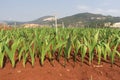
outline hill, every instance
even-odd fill
[[[92,27],[96,27],[96,24],[98,26],[102,26],[104,23],[111,22],[111,23],[120,22],[120,17],[105,16],[100,14],[85,13],[81,13],[77,14],[70,16],[59,19],[59,22],[62,22],[60,21],[64,22],[65,26],[67,26],[72,27],[70,26],[78,27],[82,27],[87,26]]]
[[[80,14],[76,14],[71,16],[69,16],[58,19],[58,24],[62,24],[60,23],[64,22],[64,25],[67,27],[74,27],[72,26],[77,27],[100,27],[104,25],[104,23],[106,23],[110,22],[112,24],[116,22],[120,22],[120,17],[107,16],[100,14],[86,13],[78,13]],[[7,23],[10,25],[12,25],[16,23],[16,25],[25,24],[32,24],[47,25],[53,25],[54,24],[53,20],[54,22],[54,16],[43,16],[45,17],[38,18],[38,19],[26,22],[14,22],[16,21],[8,22],[6,20],[6,24]]]
[[[45,16],[40,18],[39,18],[35,20],[26,22],[27,23],[40,24],[50,24],[48,23],[52,21],[54,16]]]
[[[29,24],[42,24],[40,25],[44,24],[48,24],[53,20],[51,19],[55,16],[43,16],[45,17],[41,17],[37,19],[30,21],[25,22],[13,21],[3,21],[3,22],[8,24],[9,25],[16,25]],[[48,20],[47,21],[47,19],[48,19]]]

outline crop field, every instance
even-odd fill
[[[58,28],[57,33],[55,28],[14,28],[16,29],[4,30],[0,29],[0,64],[1,70],[3,70],[7,67],[6,64],[10,63],[11,68],[15,69],[15,68],[19,66],[16,64],[21,64],[23,68],[27,69],[26,64],[28,64],[28,62],[33,69],[34,67],[37,62],[36,60],[40,61],[39,62],[39,66],[44,67],[47,60],[49,64],[54,67],[56,63],[56,61],[61,64],[64,68],[67,67],[68,62],[70,62],[72,61],[74,67],[78,66],[76,64],[76,63],[84,67],[86,63],[90,68],[91,65],[95,65],[96,67],[100,67],[104,64],[101,63],[105,62],[110,64],[110,67],[114,67],[116,65],[120,66],[120,31],[119,29],[107,28],[64,28]],[[93,80],[91,79],[93,78],[89,78],[87,79],[84,80]],[[112,80],[116,80],[118,79],[114,79]],[[96,63],[96,64],[94,63],[95,61]],[[96,80],[97,79],[93,79],[94,80]],[[21,79],[24,80],[26,79]]]
[[[51,62],[54,60],[58,60],[59,61],[61,57],[64,58],[64,62],[63,65],[65,66],[67,61],[72,58],[74,62],[76,62],[78,57],[81,61],[83,64],[86,56],[88,57],[88,64],[91,65],[95,57],[96,58],[97,58],[98,65],[100,65],[102,60],[107,61],[105,60],[109,60],[111,63],[112,66],[115,62],[115,58],[116,59],[120,60],[120,53],[118,49],[120,44],[120,30],[116,29],[107,29],[109,28],[103,29],[99,29],[85,28],[87,29],[81,28],[74,28],[76,29],[69,28],[63,29],[59,29],[57,33],[56,34],[55,29],[51,28],[38,28],[34,29],[23,29],[3,30],[0,31],[0,67],[3,68],[5,61],[3,60],[8,59],[14,69],[15,65],[16,65],[16,61],[20,61],[22,60],[23,67],[25,67],[25,65],[27,62],[27,61],[31,62],[31,65],[34,66],[35,60],[35,58],[39,58],[40,63],[43,67],[46,57],[50,62],[53,66],[55,64]]]

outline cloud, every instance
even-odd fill
[[[78,5],[77,8],[78,11],[79,9],[79,12],[87,12],[94,13],[107,15],[120,16],[120,10],[119,9],[115,9],[109,8],[107,9],[103,8],[105,9],[101,8],[99,8],[95,7],[97,8],[93,7],[84,5]]]

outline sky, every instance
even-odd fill
[[[55,15],[59,18],[72,15],[79,13],[89,12],[91,13],[107,15],[118,16],[120,16],[120,0],[0,0],[0,20],[5,20],[22,21],[29,21],[39,18],[43,16],[51,15]]]

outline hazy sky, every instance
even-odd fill
[[[0,20],[11,20],[24,21],[28,21],[33,20],[40,17],[48,15],[57,15],[58,17],[62,17],[71,15],[84,12],[98,13],[106,15],[120,16],[120,0],[0,0]]]

